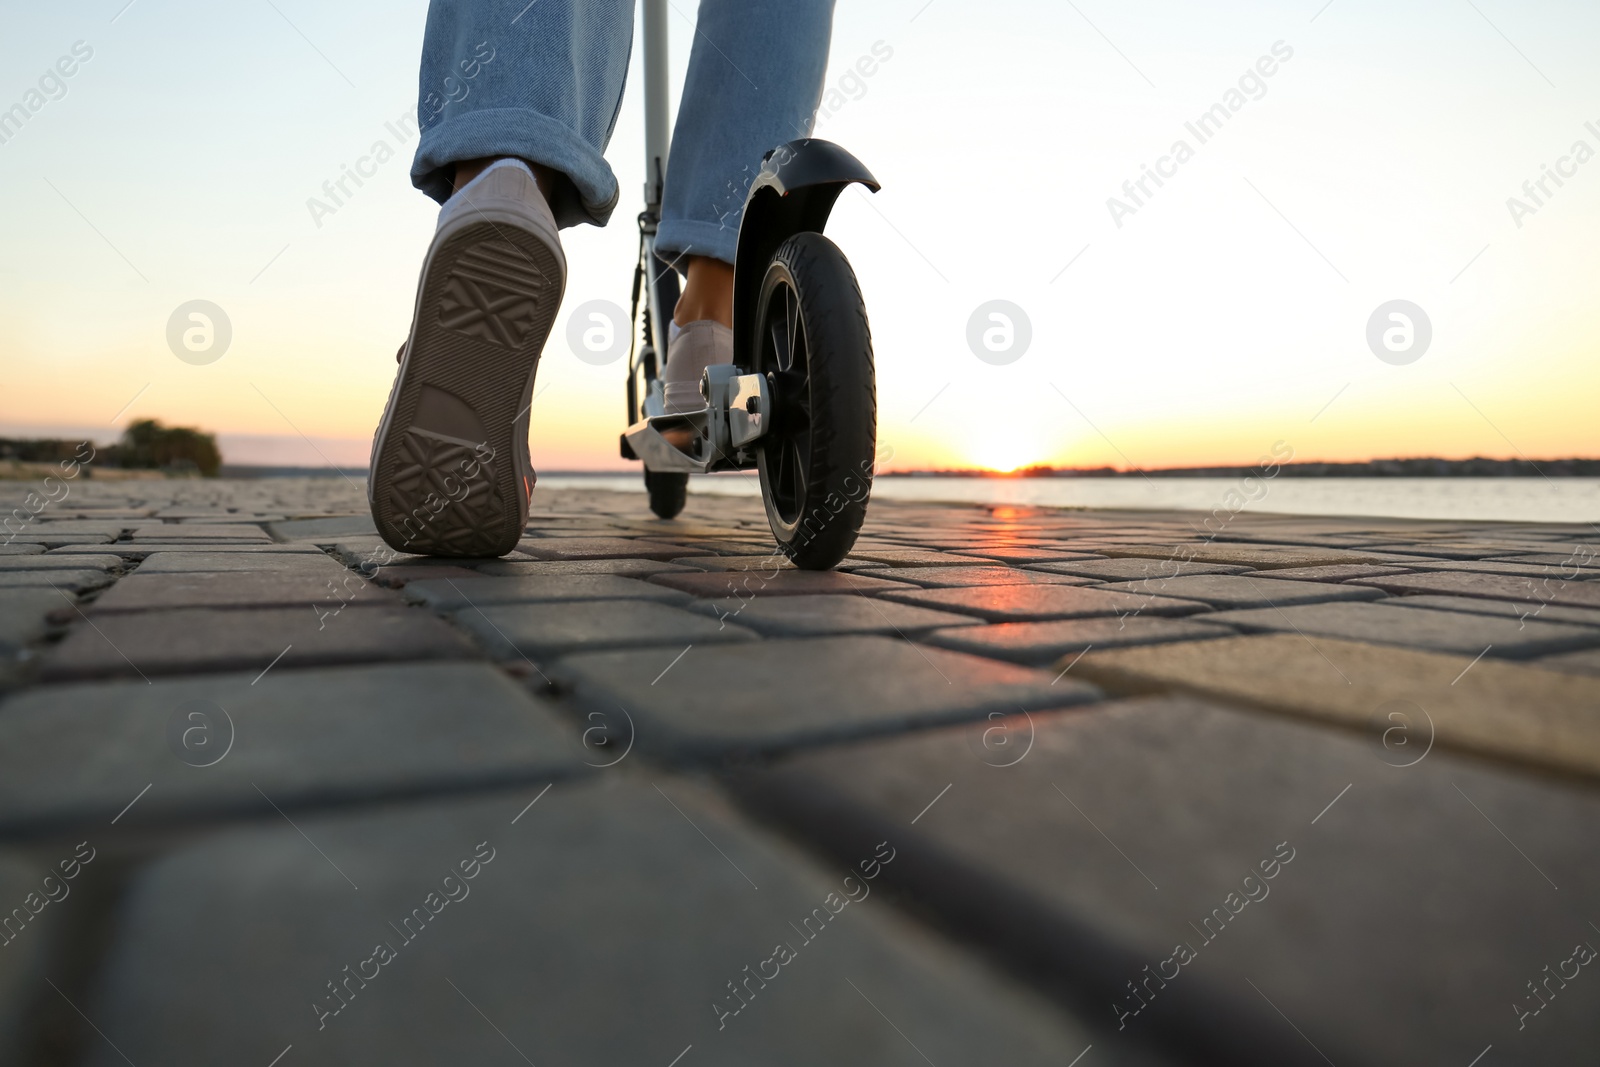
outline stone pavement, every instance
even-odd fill
[[[1591,1062],[1600,1041],[1600,566],[1590,526],[937,506],[876,501],[856,553],[834,574],[799,573],[773,558],[758,500],[699,495],[674,523],[650,518],[642,494],[539,490],[525,541],[502,561],[395,558],[375,537],[358,484],[327,480],[79,482],[53,503],[25,483],[0,486],[11,522],[0,560],[0,1063],[35,1064],[939,1064],[1541,1064]]]

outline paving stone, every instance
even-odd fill
[[[769,572],[777,570],[789,571],[799,569],[780,552],[770,551],[760,555],[726,556],[698,556],[685,558],[675,566],[706,572]],[[886,569],[884,564],[870,564],[880,570]]]
[[[1205,604],[1162,596],[1146,596],[1100,587],[1082,587],[1052,584],[995,586],[982,588],[924,589],[883,592],[882,598],[909,604],[969,614],[992,621],[1034,621],[1132,613],[1179,615],[1205,610]]]
[[[1080,552],[1063,549],[1059,544],[1052,547],[1030,546],[1004,547],[982,547],[974,544],[966,549],[968,555],[1015,564],[1033,564],[1103,558],[1096,553]]]
[[[134,540],[161,543],[191,540],[270,543],[271,539],[264,530],[254,526],[235,524],[167,524],[140,525],[133,529],[131,534]]]
[[[479,574],[506,577],[553,575],[608,574],[643,578],[657,573],[688,572],[697,568],[668,562],[640,559],[602,559],[596,560],[552,561],[518,561],[500,560],[475,565],[473,569]],[[698,560],[713,557],[694,557]]]
[[[1106,555],[1116,557],[1141,557],[1224,564],[1237,564],[1259,569],[1317,566],[1323,565],[1398,562],[1401,566],[1414,559],[1409,556],[1397,556],[1389,553],[1335,549],[1318,550],[1310,548],[1274,545],[1249,545],[1213,542],[1148,545],[1109,545],[1096,549]]]
[[[374,568],[370,570],[372,581],[386,587],[400,589],[415,581],[452,579],[459,580],[477,577],[479,572],[469,568],[450,565],[420,565],[416,566],[395,566]]]
[[[78,592],[101,587],[114,581],[114,577],[101,570],[73,568],[65,569],[0,570],[0,589],[43,588],[53,588],[71,592]]]
[[[948,566],[967,564],[992,566],[994,561],[988,558],[912,548],[863,548],[859,544],[849,553],[852,560],[886,564],[895,567]]]
[[[45,550],[42,544],[12,543],[0,543],[0,556],[18,556],[41,555]]]
[[[150,826],[175,819],[260,814],[263,793],[283,809],[538,781],[584,772],[600,759],[585,752],[576,731],[561,722],[551,706],[487,663],[438,663],[294,670],[275,668],[257,682],[257,670],[191,678],[123,681],[38,687],[8,699],[0,709],[0,832],[36,832],[106,824],[149,785],[120,824],[127,827]]]
[[[1595,626],[1600,626],[1600,609],[1565,607],[1526,601],[1506,601],[1464,596],[1440,596],[1421,594],[1389,597],[1384,603],[1396,606],[1455,611],[1476,614],[1484,614]]]
[[[1472,664],[1470,657],[1379,646],[1324,636],[1313,642],[1299,635],[1270,634],[1140,648],[1112,649],[1088,653],[1072,673],[1117,692],[1181,691],[1296,716],[1328,720],[1356,729],[1367,728],[1382,707],[1404,700],[1422,708],[1433,725],[1437,744],[1582,775],[1600,776],[1600,718],[1593,713],[1600,702],[1600,683],[1584,678],[1486,658]]]
[[[1381,565],[1359,564],[1339,564],[1322,566],[1273,569],[1254,572],[1253,576],[1281,580],[1343,582],[1357,578],[1384,576],[1409,572],[1407,568]]]
[[[1564,671],[1572,673],[1600,676],[1600,650],[1590,649],[1543,657],[1535,661],[1532,665],[1544,668]]]
[[[981,625],[979,620],[956,614],[888,602],[859,595],[824,594],[778,597],[698,601],[690,605],[692,609],[769,636],[811,636],[846,633],[873,633],[902,636],[939,627]]]
[[[269,523],[266,529],[276,541],[295,541],[302,540],[325,544],[332,544],[360,535],[377,538],[378,534],[370,513],[358,515],[291,520]]]
[[[1111,648],[1229,636],[1234,633],[1229,628],[1191,619],[1174,619],[1134,614],[1125,618],[1086,618],[1041,622],[995,623],[979,627],[938,630],[921,638],[925,642],[958,651],[1035,666],[1048,666],[1067,656],[1093,648]]]
[[[10,656],[30,643],[44,636],[52,626],[48,616],[68,606],[69,600],[49,587],[0,589],[0,655]]]
[[[183,608],[232,608],[295,607],[316,612],[337,610],[341,605],[399,604],[398,598],[327,559],[320,572],[242,571],[162,573],[138,572],[121,580],[95,600],[86,610],[90,615]]]
[[[1378,544],[1373,546],[1374,550],[1404,556],[1420,556],[1436,559],[1471,560],[1507,554],[1508,547],[1499,545],[1450,543],[1436,540],[1429,540],[1419,543],[1403,542]]]
[[[1227,565],[1169,560],[1155,560],[1145,557],[1094,559],[1033,565],[1030,569],[1041,572],[1075,576],[1104,581],[1125,581],[1183,575],[1234,574],[1248,572],[1250,568],[1237,565]]]
[[[342,663],[421,660],[469,656],[473,650],[464,637],[440,620],[424,612],[399,608],[351,607],[333,616],[306,607],[237,611],[213,609],[182,609],[158,612],[111,613],[97,618],[92,626],[80,621],[45,655],[42,675],[47,681],[234,670],[282,670]]]
[[[1339,637],[1376,644],[1396,645],[1476,656],[1482,654],[1503,658],[1520,659],[1600,645],[1600,629],[1545,621],[1519,620],[1486,615],[1399,607],[1386,603],[1342,602],[1228,611],[1205,616],[1208,621],[1225,624],[1247,632],[1292,632]]]
[[[75,519],[58,519],[42,518],[29,525],[28,534],[106,534],[117,536],[134,527],[146,524],[144,520],[132,517],[123,518]]]
[[[883,877],[942,920],[1038,975],[1035,983],[1119,1023],[1092,1055],[1112,1054],[1139,1036],[1161,1036],[1192,1062],[1408,1065],[1441,1060],[1466,1065],[1491,1044],[1504,1063],[1580,1062],[1600,1040],[1600,1016],[1570,992],[1520,1031],[1508,1003],[1536,1004],[1523,983],[1595,938],[1586,908],[1600,890],[1600,851],[1579,847],[1600,817],[1600,797],[1592,788],[1498,769],[1439,751],[1404,771],[1385,763],[1383,745],[1371,738],[1174,699],[1158,698],[803,754],[738,776],[735,786],[747,801],[810,838],[836,862],[874,841],[893,838],[899,853]]]
[[[1246,607],[1313,603],[1341,600],[1379,599],[1372,590],[1357,586],[1327,583],[1282,581],[1269,582],[1247,575],[1180,575],[1124,584],[1122,587],[1148,594],[1176,597],[1227,607]],[[1104,588],[1119,588],[1113,584]]]
[[[1430,573],[1392,576],[1357,580],[1358,584],[1373,586],[1397,593],[1429,593],[1521,601],[1535,607],[1540,603],[1600,609],[1600,584],[1581,581],[1564,581],[1557,578],[1546,580],[1483,574],[1449,573]]]
[[[751,645],[693,648],[674,661],[675,649],[572,655],[555,666],[552,678],[575,687],[576,698],[585,705],[612,717],[620,706],[632,717],[639,749],[675,758],[716,758],[828,743],[1025,709],[1062,707],[1095,699],[1098,691],[1069,679],[1052,686],[1050,674],[936,648],[921,648],[894,638],[867,635],[762,641]]]
[[[211,556],[264,554],[270,556],[323,554],[312,545],[282,544],[228,543],[197,541],[189,543],[144,543],[118,542],[89,545],[70,545],[50,550],[47,555],[58,558],[72,558],[79,555],[102,556],[112,554],[124,559],[146,559],[157,554],[176,553]]]
[[[628,558],[640,558],[668,561],[676,558],[710,553],[665,542],[615,537],[572,537],[562,538],[527,539],[519,543],[520,550],[538,559],[555,560],[578,560]]]
[[[90,569],[109,570],[120,569],[126,565],[121,557],[114,555],[76,555],[63,557],[50,554],[6,557],[0,559],[0,572],[47,570],[79,570]]]
[[[882,577],[924,588],[959,588],[1007,585],[1085,585],[1094,584],[1091,579],[1015,567],[970,565],[946,567],[889,567],[880,572]]]
[[[1573,577],[1581,577],[1588,573],[1592,577],[1594,572],[1600,568],[1600,559],[1596,555],[1596,550],[1590,546],[1580,546],[1573,551],[1565,553],[1534,553],[1504,557],[1504,561],[1554,567],[1561,576]]]
[[[872,882],[848,881],[862,901],[850,905],[839,876],[746,823],[705,790],[666,778],[656,784],[558,786],[519,816],[534,789],[502,797],[297,820],[300,830],[272,820],[183,848],[138,874],[87,1013],[132,1062],[181,1066],[266,1061],[291,1044],[295,1064],[666,1064],[686,1052],[694,1065],[863,1063],[925,1067],[924,1049],[948,1063],[986,1062],[1061,1067],[1091,1044],[1095,1035],[1016,984],[933,939],[870,896]],[[778,970],[750,980],[747,1003],[729,989],[770,960]],[[97,1044],[88,1064],[124,1064],[119,1052]],[[894,864],[894,845],[857,857],[882,873],[877,852]],[[776,941],[792,947],[784,967],[774,958]],[[342,1000],[328,984],[350,981]],[[618,1004],[627,1004],[627,1025],[618,1025]],[[389,947],[380,966],[374,943]]]
[[[107,544],[116,539],[110,534],[58,534],[30,532],[24,538],[19,536],[19,543],[25,540],[29,543],[39,545],[48,550],[73,545]]]
[[[51,930],[66,901],[71,900],[76,879],[63,881],[58,871],[15,852],[0,852],[0,901],[4,901],[6,923],[0,935],[0,1025],[0,1063],[21,1064],[28,1062],[28,1032],[37,1021],[31,1009],[38,988],[45,985],[46,964],[49,956]],[[26,904],[31,895],[40,911],[35,912]],[[19,909],[24,919],[19,922],[13,909]],[[70,858],[73,849],[69,846],[64,853]],[[74,873],[83,874],[81,863]]]
[[[1570,568],[1562,570],[1549,566],[1493,560],[1460,561],[1456,560],[1419,560],[1410,570],[1430,573],[1453,572],[1500,575],[1557,581],[1589,580],[1598,575],[1600,571],[1590,570],[1581,570],[1576,573]]]
[[[166,573],[250,571],[267,570],[281,572],[297,571],[316,573],[332,573],[339,569],[338,561],[319,551],[269,552],[256,553],[247,551],[215,552],[207,549],[168,549],[146,556],[139,564],[137,574]]]
[[[775,596],[857,592],[871,594],[883,591],[904,590],[905,584],[865,575],[834,572],[804,571],[795,569],[778,572],[732,573],[703,572],[699,573],[661,573],[651,577],[650,582],[688,593],[696,598],[715,599],[730,596]]]
[[[452,616],[456,623],[474,635],[492,658],[515,660],[552,657],[579,651],[665,645],[705,644],[754,640],[756,635],[748,629],[676,607],[644,600],[568,601],[557,604],[507,604],[459,609]]]
[[[441,612],[474,606],[502,604],[600,600],[652,600],[667,603],[688,603],[687,594],[635,578],[613,575],[561,575],[509,577],[474,576],[446,580],[432,579],[410,583],[405,590],[405,599]]]

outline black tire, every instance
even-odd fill
[[[767,375],[775,406],[772,430],[758,442],[758,468],[769,524],[780,549],[799,567],[818,571],[834,567],[851,549],[864,522],[874,467],[876,419],[875,375],[870,332],[859,285],[845,257],[833,243],[817,232],[802,232],[783,241],[769,263],[759,295],[752,348],[755,372]]]
[[[669,471],[656,472],[646,469],[643,473],[651,509],[661,519],[671,519],[676,517],[686,506],[688,474]]]

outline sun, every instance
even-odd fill
[[[983,438],[972,445],[970,452],[970,460],[974,466],[999,473],[1011,473],[1020,468],[1040,462],[1040,457],[1043,450],[1034,442],[1013,431],[1002,429],[990,429],[985,432]]]

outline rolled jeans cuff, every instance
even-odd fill
[[[731,265],[735,262],[738,239],[738,226],[694,220],[665,218],[659,224],[656,245],[657,255],[681,271],[685,269],[681,261],[683,257],[692,255],[714,258]]]
[[[619,201],[619,189],[615,176],[601,154],[564,123],[528,109],[493,109],[472,111],[446,117],[423,132],[410,173],[414,186],[442,204],[453,192],[453,165],[480,158],[514,157],[547,167],[566,178],[550,205],[559,227],[568,227],[582,223],[605,224]]]

